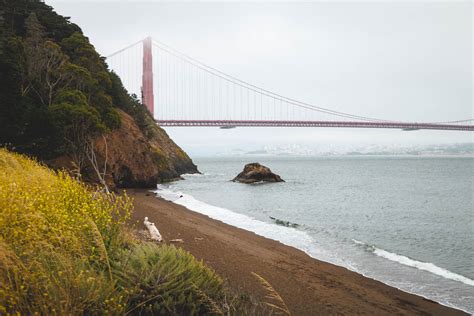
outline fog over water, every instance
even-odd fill
[[[92,1],[48,0],[58,13],[71,17],[72,22],[79,24],[101,54],[107,55],[149,35],[227,73],[280,94],[316,105],[365,116],[408,121],[449,121],[473,117],[473,65],[472,60],[473,6],[471,1],[421,2],[404,1],[396,2],[377,1],[365,2],[276,2],[202,2],[198,3],[147,1]],[[417,131],[304,128],[239,128],[231,130],[222,130],[215,128],[166,128],[170,135],[186,150],[193,154],[205,154],[237,148],[257,148],[263,145],[303,144],[313,146],[332,144],[336,146],[380,144],[421,144],[473,142],[472,133],[443,131]]]

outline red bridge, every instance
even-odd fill
[[[161,126],[203,126],[227,128],[244,127],[327,127],[350,128],[378,128],[401,129],[409,131],[412,130],[428,129],[433,130],[447,130],[474,131],[474,125],[448,124],[422,123],[388,122],[368,122],[346,121],[264,121],[224,120],[155,120]]]
[[[417,122],[399,121],[367,117],[333,110],[327,107],[317,106],[280,95],[229,75],[151,38],[146,38],[114,53],[107,57],[107,61],[113,70],[118,73],[129,92],[136,95],[153,115],[157,123],[161,126],[211,126],[224,128],[247,127],[323,127],[346,128],[385,128],[408,130],[443,130],[474,131],[473,118],[444,122]]]

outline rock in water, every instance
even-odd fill
[[[285,182],[279,175],[273,173],[269,168],[258,163],[250,163],[245,165],[244,170],[235,177],[232,181],[237,182],[245,183],[266,182]]]

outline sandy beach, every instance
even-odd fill
[[[316,260],[299,250],[215,220],[155,196],[147,190],[131,190],[126,192],[134,198],[135,211],[132,215],[132,221],[138,229],[144,229],[143,220],[145,216],[155,223],[166,241],[177,239],[184,240],[174,244],[187,250],[218,272],[228,283],[231,288],[261,298],[265,293],[261,285],[250,272],[255,272],[272,284],[285,301],[293,315],[468,315],[464,312],[447,307],[419,296],[407,293],[338,266]]]

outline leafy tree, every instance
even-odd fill
[[[133,117],[147,137],[152,137],[154,129],[150,128],[154,123],[150,115],[137,98],[129,95],[117,75],[109,71],[105,59],[97,53],[87,37],[83,35],[79,27],[63,17],[55,13],[51,7],[38,0],[0,0],[0,145],[47,160],[66,154],[72,156],[79,163],[85,145],[101,135],[120,126],[120,117],[116,108],[122,109]]]
[[[101,121],[99,113],[92,107],[88,105],[85,95],[80,90],[63,90],[56,99],[56,103],[49,107],[49,113],[51,120],[54,124],[56,134],[59,139],[64,140],[62,147],[62,151],[71,154],[79,174],[81,172],[86,162],[86,148],[95,136],[99,135],[104,132],[106,128]]]
[[[36,17],[36,13],[31,13],[29,17],[25,20],[27,35],[24,46],[26,63],[26,70],[23,77],[25,78],[21,94],[25,95],[33,90],[43,105],[50,106],[56,93],[63,87],[68,85],[68,78],[72,78],[68,73],[68,56],[63,53],[60,46],[53,41],[45,39],[44,30]]]

